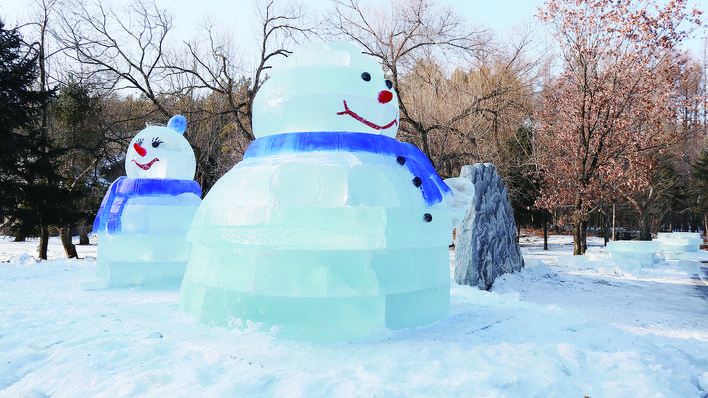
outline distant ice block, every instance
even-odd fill
[[[263,84],[255,99],[253,121],[255,140],[251,143],[242,160],[212,187],[196,214],[187,238],[193,244],[180,294],[180,307],[204,324],[236,328],[253,321],[283,337],[311,341],[340,341],[365,337],[382,330],[408,328],[429,324],[449,314],[449,248],[452,232],[454,194],[417,147],[394,140],[398,125],[398,100],[390,82],[385,80],[380,66],[354,46],[344,43],[315,45],[297,52]],[[458,191],[470,191],[472,187],[462,184]]]
[[[167,127],[151,126],[136,135],[129,146],[126,157],[126,169],[128,176],[119,178],[109,187],[94,222],[93,229],[99,236],[97,255],[97,275],[101,280],[85,283],[84,288],[141,286],[152,288],[175,288],[180,286],[191,247],[185,239],[188,228],[200,203],[201,190],[199,184],[192,180],[195,170],[194,156],[190,145],[182,135],[186,127],[186,120],[179,115],[171,118]]]
[[[589,247],[586,251],[585,255],[588,259],[590,261],[602,261],[608,258],[610,253],[606,252],[606,251],[604,247]]]
[[[665,233],[659,232],[657,239],[660,249],[666,252],[680,253],[681,252],[695,252],[700,250],[700,246],[703,242],[703,240],[700,233],[688,232],[677,232]]]
[[[605,250],[610,253],[611,258],[615,261],[620,268],[622,268],[622,262],[637,261],[641,267],[651,267],[654,265],[659,249],[659,243],[655,241],[611,241],[608,242]]]

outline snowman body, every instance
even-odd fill
[[[378,65],[347,44],[334,43],[326,47],[297,53],[285,68],[265,82],[254,102],[254,133],[258,138],[248,147],[243,160],[217,182],[201,204],[187,237],[194,244],[180,292],[181,307],[207,324],[232,327],[251,321],[276,329],[281,336],[312,341],[333,341],[364,337],[381,330],[422,326],[447,315],[449,307],[449,245],[451,238],[451,218],[444,201],[452,194],[417,147],[394,140],[398,122],[398,102]]]
[[[137,286],[155,288],[170,288],[179,287],[183,276],[191,246],[185,239],[188,228],[200,203],[201,190],[198,183],[192,180],[195,169],[195,161],[191,147],[182,135],[186,126],[186,120],[179,115],[172,118],[167,127],[151,126],[137,134],[130,143],[126,156],[126,177],[120,177],[109,188],[96,217],[93,230],[99,234],[97,257],[97,275],[100,279],[99,287],[120,287]]]

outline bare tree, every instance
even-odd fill
[[[172,18],[163,10],[158,9],[155,3],[147,3],[140,0],[132,0],[122,15],[113,9],[106,9],[100,1],[85,2],[80,0],[71,0],[60,17],[60,30],[56,34],[62,44],[71,49],[69,56],[82,65],[89,78],[97,75],[104,83],[107,90],[126,89],[138,92],[151,101],[157,111],[165,118],[172,116],[160,95],[161,91],[159,85],[165,78],[164,60],[166,39],[172,27]]]
[[[470,29],[450,8],[440,7],[428,0],[417,0],[410,2],[397,2],[388,10],[366,7],[357,0],[341,0],[336,2],[336,9],[328,24],[333,33],[339,37],[358,43],[366,53],[380,59],[398,94],[401,117],[401,138],[417,144],[430,159],[439,171],[453,149],[451,138],[457,137],[458,145],[474,145],[467,129],[473,126],[463,124],[474,115],[485,115],[492,118],[494,113],[498,114],[511,89],[501,77],[484,86],[478,84],[481,80],[475,79],[462,67],[451,76],[451,71],[439,65],[446,64],[471,65],[473,61],[481,59],[491,51],[491,36],[487,31]],[[507,76],[512,67],[518,68],[522,46],[507,60],[507,72],[498,74]],[[475,84],[467,84],[472,80],[476,80]]]
[[[681,120],[680,110],[689,105],[678,95],[679,77],[686,60],[677,53],[677,48],[690,32],[700,25],[700,10],[688,10],[686,0],[673,1],[660,8],[643,1],[625,1],[622,8],[610,0],[548,0],[538,17],[552,29],[562,54],[563,70],[554,87],[545,93],[539,116],[539,127],[533,140],[536,158],[543,171],[545,187],[539,201],[540,206],[549,209],[563,206],[570,210],[568,220],[574,227],[574,255],[584,254],[587,247],[586,234],[590,215],[602,205],[605,199],[616,193],[628,199],[640,193],[641,201],[651,203],[656,197],[650,176],[658,170],[653,154],[661,153],[693,132],[693,127]],[[647,228],[643,228],[642,239],[650,239]],[[635,208],[641,213],[647,209],[641,205]]]
[[[169,68],[172,75],[178,78],[180,82],[179,87],[183,94],[205,89],[224,97],[228,106],[220,112],[231,113],[241,135],[249,141],[254,139],[251,126],[253,100],[265,79],[266,71],[271,68],[273,60],[279,57],[286,57],[292,52],[290,49],[304,39],[315,34],[314,27],[306,21],[306,9],[296,5],[281,11],[274,0],[268,0],[259,6],[257,13],[260,23],[258,57],[251,73],[248,73],[248,67],[242,63],[234,63],[245,57],[237,56],[233,43],[230,39],[218,35],[214,24],[205,25],[206,39],[186,43],[186,53],[170,62]]]
[[[435,60],[422,60],[410,73],[406,74],[401,84],[401,93],[410,119],[416,120],[425,131],[429,141],[430,155],[439,172],[450,176],[463,165],[481,161],[495,163],[499,171],[505,174],[508,158],[508,142],[515,139],[518,128],[523,125],[531,113],[531,97],[530,77],[524,75],[531,64],[518,60],[518,48],[508,59],[500,55],[476,62],[467,70],[457,69],[449,75]],[[409,125],[404,127],[402,137],[419,143]]]
[[[173,87],[172,93],[182,99],[182,104],[189,103],[194,127],[189,133],[197,156],[197,162],[205,173],[200,176],[200,182],[205,192],[228,168],[223,163],[225,152],[235,152],[237,156],[226,159],[229,166],[239,160],[248,145],[254,138],[252,130],[252,103],[274,61],[280,57],[286,57],[291,53],[291,49],[301,41],[315,34],[314,25],[306,20],[307,11],[296,4],[282,10],[274,0],[269,0],[260,4],[257,10],[259,29],[258,55],[253,65],[247,65],[231,38],[218,33],[216,26],[208,22],[204,27],[205,37],[186,42],[184,51],[175,55],[166,65]]]

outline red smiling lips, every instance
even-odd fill
[[[345,99],[343,102],[344,104],[345,111],[339,112],[338,111],[337,115],[348,115],[360,122],[372,128],[377,130],[381,130],[389,128],[393,126],[393,125],[397,125],[397,120],[395,119],[389,123],[383,126],[378,125],[367,120],[357,114],[349,109]],[[378,101],[384,103],[390,101],[391,98],[384,98],[384,101],[381,99]]]
[[[138,163],[134,158],[133,161],[140,169],[147,170],[156,162],[160,160],[158,158],[154,158],[149,162],[144,164]],[[147,153],[147,151],[137,143],[134,143],[134,148],[137,153],[142,157],[144,157]]]
[[[150,162],[143,164],[138,163],[135,159],[133,159],[134,163],[139,167],[144,170],[147,170],[156,162],[160,160],[157,158],[155,158],[150,161]]]

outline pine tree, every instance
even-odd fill
[[[21,38],[16,29],[6,30],[2,21],[0,21],[0,110],[0,145],[3,149],[0,153],[0,214],[15,227],[16,232],[22,237],[28,231],[20,224],[18,216],[22,208],[21,204],[24,194],[22,181],[26,175],[27,163],[37,144],[36,135],[24,134],[36,119],[38,110],[46,100],[46,96],[31,88],[37,77],[36,56],[29,57],[21,52]]]
[[[75,225],[65,225],[60,227],[60,235],[68,258],[77,253],[71,239],[71,232],[74,226],[78,227],[80,238],[79,244],[89,244],[88,232],[107,187],[98,174],[96,165],[101,163],[101,148],[105,146],[105,137],[102,131],[99,99],[93,93],[90,85],[70,76],[67,82],[62,83],[50,106],[51,131],[50,135],[59,148],[63,148],[62,153],[57,159],[61,175],[67,182],[67,186],[77,197],[72,206],[76,213],[83,212],[83,217],[77,218]]]
[[[70,205],[71,192],[64,187],[63,180],[57,171],[54,159],[57,154],[40,121],[54,92],[34,90],[33,86],[36,82],[38,76],[37,53],[23,48],[20,35],[17,29],[5,29],[4,23],[0,20],[0,147],[0,218],[21,236],[40,235],[42,239],[40,246],[39,258],[46,259],[46,244],[49,226],[63,223],[65,219],[72,217],[73,211]]]
[[[692,175],[694,182],[695,210],[699,213],[703,215],[705,232],[708,234],[708,148],[703,150],[696,160],[692,163]]]

